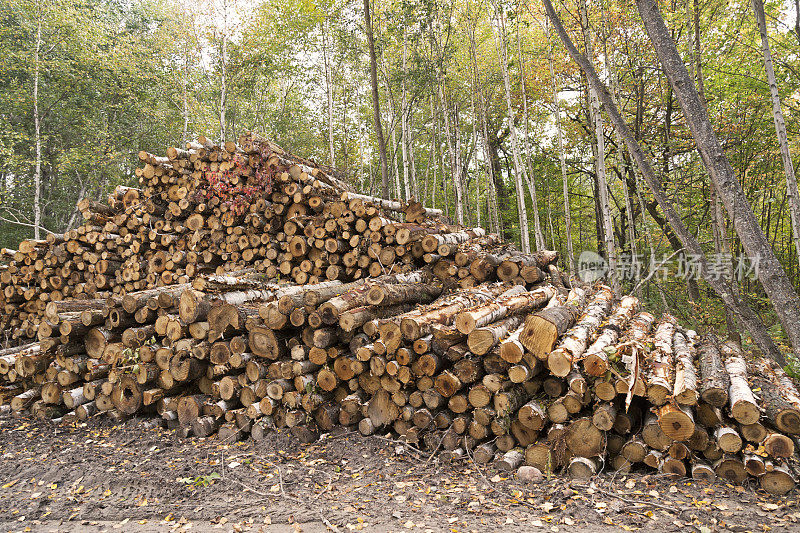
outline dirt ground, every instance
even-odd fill
[[[649,474],[603,475],[583,483],[558,477],[535,484],[523,484],[508,474],[470,462],[447,464],[386,439],[345,432],[333,433],[310,445],[300,444],[285,432],[276,432],[260,443],[244,442],[224,446],[216,439],[181,438],[163,429],[143,429],[141,419],[114,426],[106,419],[76,426],[56,426],[48,422],[3,416],[0,423],[0,531],[101,532],[222,531],[226,532],[423,531],[471,532],[540,530],[556,532],[577,529],[581,531],[800,531],[800,508],[796,491],[783,498],[772,498],[754,486],[736,487],[720,482],[707,486],[686,479],[675,482]]]

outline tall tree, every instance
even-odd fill
[[[323,60],[325,73],[326,91],[326,97],[328,121],[329,162],[332,168],[336,166],[334,134],[334,117],[333,88],[332,69],[330,63],[329,37],[330,31],[329,27],[330,23],[329,18],[326,14],[322,24],[322,42]]]
[[[754,214],[751,206],[724,152],[697,92],[696,88],[681,58],[665,24],[655,0],[637,0],[638,10],[664,70],[677,97],[705,167],[715,185],[745,251],[752,258],[758,260],[758,278],[770,299],[774,309],[796,353],[800,351],[800,314],[795,310],[800,309],[800,300]]]
[[[520,229],[521,250],[527,253],[531,251],[527,209],[525,201],[525,192],[523,182],[523,172],[515,121],[515,114],[512,102],[511,88],[508,65],[507,42],[507,35],[505,25],[505,14],[501,2],[496,2],[495,7],[495,14],[497,35],[496,44],[501,64],[511,138],[515,183],[516,200],[517,204]]]
[[[227,134],[226,130],[227,120],[226,116],[228,91],[227,92],[228,76],[227,70],[228,66],[229,14],[229,0],[222,0],[222,27],[220,30],[221,47],[220,54],[220,90],[219,113],[219,120],[220,138],[221,142],[225,142],[227,138]]]
[[[381,165],[381,177],[382,197],[388,199],[390,196],[390,187],[388,171],[388,161],[386,147],[381,120],[379,95],[377,73],[377,62],[372,24],[370,13],[370,0],[364,0],[364,6],[365,28],[367,38],[370,61],[370,77],[373,107],[373,118],[376,137],[378,142]]]
[[[562,179],[566,239],[567,243],[567,252],[568,270],[571,274],[575,272],[575,260],[573,246],[570,192],[567,170],[564,144],[560,102],[558,96],[560,90],[560,86],[554,70],[552,48],[550,40],[549,23],[545,18],[545,30],[547,45],[547,56],[550,75],[553,90],[552,99],[556,125],[559,161]]]
[[[612,286],[617,291],[619,287],[614,232],[609,196],[605,157],[605,141],[602,117],[600,113],[600,106],[595,89],[590,84],[589,91],[589,116],[594,130],[596,142],[595,167],[599,207],[598,214],[601,220],[604,245],[609,267],[609,274]],[[586,57],[591,61],[594,56],[591,29],[588,20],[588,12],[585,0],[579,0],[580,20],[583,33]]]
[[[751,0],[759,32],[761,37],[763,60],[771,96],[775,129],[779,143],[785,176],[793,238],[798,260],[800,263],[800,195],[788,143],[786,126],[777,85],[770,48],[763,4],[762,0]]]
[[[647,156],[628,125],[620,114],[608,89],[600,79],[592,64],[575,46],[565,29],[550,0],[543,0],[547,14],[566,49],[585,74],[588,81],[596,92],[613,123],[619,130],[642,175],[678,238],[686,249],[697,257],[702,267],[701,271],[707,282],[744,324],[761,350],[784,366],[785,360],[767,331],[763,323],[756,313],[731,290],[727,279],[717,277],[711,274],[708,261],[699,242],[689,231],[664,190]]]
[[[42,45],[42,0],[36,0],[35,5],[36,27],[34,53],[33,101],[33,111],[35,127],[35,160],[34,183],[34,239],[40,239],[41,219],[41,189],[42,151],[41,128],[41,118],[39,108],[39,94],[40,68]]]
[[[544,250],[546,247],[539,214],[537,190],[533,170],[529,131],[528,94],[526,76],[524,67],[525,63],[525,58],[522,52],[522,39],[520,33],[520,22],[522,17],[517,12],[516,23],[516,35],[518,58],[520,73],[522,97],[523,104],[524,136],[523,142],[525,154],[525,166],[527,182],[531,198],[532,208],[534,220],[534,235],[536,250]]]

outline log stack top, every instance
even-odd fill
[[[2,253],[8,263],[0,273],[1,320],[10,347],[0,351],[0,406],[66,422],[105,413],[116,418],[147,412],[182,433],[231,441],[249,436],[257,440],[274,427],[287,427],[303,441],[338,424],[355,427],[364,434],[392,431],[417,448],[440,450],[443,459],[470,457],[511,470],[523,463],[576,476],[594,475],[601,469],[653,468],[663,473],[737,481],[756,476],[764,489],[780,494],[794,486],[795,440],[800,433],[800,392],[782,369],[747,357],[737,345],[685,329],[671,315],[652,316],[635,296],[618,297],[608,287],[575,285],[557,268],[558,252],[520,253],[483,230],[447,224],[437,209],[362,195],[340,179],[334,171],[292,155],[254,133],[220,146],[201,138],[162,157],[140,152],[139,188],[118,187],[104,203],[81,199],[82,226]]]

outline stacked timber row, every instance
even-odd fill
[[[40,329],[58,326],[51,321],[58,310],[82,311],[95,300],[119,297],[128,293],[168,285],[184,284],[200,274],[253,268],[271,279],[279,277],[302,284],[328,280],[350,281],[393,271],[408,270],[439,259],[439,243],[445,253],[457,244],[486,234],[481,229],[469,230],[426,220],[441,213],[415,203],[403,204],[360,195],[320,167],[289,154],[273,144],[254,135],[246,135],[239,142],[216,146],[204,139],[188,144],[187,149],[170,148],[164,158],[141,152],[142,167],[136,170],[142,189],[118,187],[105,203],[85,199],[77,204],[85,223],[61,235],[49,235],[44,241],[24,240],[16,250],[3,249],[0,259],[9,261],[0,267],[0,303],[4,307],[0,324],[11,344],[49,336]],[[442,241],[424,250],[416,238],[429,234]],[[397,227],[394,223],[401,214],[406,221]],[[495,247],[493,259],[504,250]],[[487,236],[484,244],[498,240]]]
[[[607,286],[572,287],[556,267],[556,252],[523,254],[502,246],[479,228],[467,229],[427,220],[436,211],[355,195],[328,173],[251,136],[225,147],[194,143],[161,159],[143,154],[142,189],[125,209],[104,214],[118,227],[115,239],[96,237],[107,248],[113,240],[123,272],[137,260],[144,276],[130,282],[116,276],[107,291],[88,287],[89,268],[73,286],[68,279],[60,289],[39,282],[60,258],[74,266],[86,243],[79,239],[22,247],[5,271],[14,277],[3,292],[27,276],[32,298],[5,302],[17,339],[38,338],[0,351],[0,395],[11,400],[8,409],[67,422],[104,414],[117,419],[144,414],[189,436],[261,440],[270,429],[287,428],[304,441],[341,424],[366,434],[391,432],[416,448],[437,451],[443,459],[495,463],[510,470],[524,464],[577,476],[642,467],[702,479],[719,477],[740,483],[751,476],[773,494],[788,491],[795,485],[796,439],[800,432],[800,395],[791,379],[770,363],[747,361],[737,345],[682,329],[669,314],[657,320],[630,295],[619,300]],[[153,208],[158,214],[143,227],[118,216],[145,218]],[[85,218],[96,223],[101,209],[95,204]],[[174,261],[176,252],[192,259],[184,264]]]

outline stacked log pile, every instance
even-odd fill
[[[514,469],[523,464],[585,478],[604,469],[650,468],[666,474],[741,482],[754,477],[768,492],[783,493],[794,487],[800,419],[800,393],[784,371],[764,360],[748,361],[738,345],[683,329],[670,314],[656,320],[632,295],[619,299],[607,286],[572,286],[556,267],[557,253],[520,254],[478,228],[455,227],[436,220],[436,210],[357,195],[326,171],[253,135],[219,147],[205,141],[168,151],[166,159],[142,153],[141,190],[117,189],[108,205],[82,201],[85,223],[79,230],[41,242],[23,242],[1,274],[5,326],[18,344],[0,351],[0,395],[10,400],[6,409],[67,422],[105,414],[119,420],[139,413],[188,435],[232,441],[249,437],[257,441],[276,428],[286,428],[307,442],[341,424],[367,434],[390,432],[416,449],[430,450],[446,460],[464,459]]]

